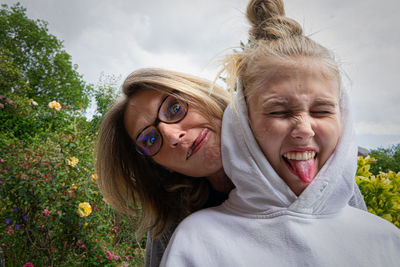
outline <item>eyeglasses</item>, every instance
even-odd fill
[[[188,103],[175,97],[175,96],[170,95],[164,98],[158,110],[157,117],[154,123],[150,125],[145,128],[137,135],[136,140],[136,150],[141,154],[147,156],[152,156],[156,155],[159,151],[163,143],[163,138],[160,132],[157,127],[160,122],[170,124],[177,123],[182,120],[186,116],[188,109]]]

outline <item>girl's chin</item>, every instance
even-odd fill
[[[303,192],[306,187],[310,184],[315,177],[312,177],[311,181],[309,183],[304,181],[298,177],[298,176],[288,169],[287,169],[284,175],[280,175],[280,176],[294,193],[298,196]]]

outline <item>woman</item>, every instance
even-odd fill
[[[197,212],[188,217],[179,225],[171,239],[160,266],[396,266],[400,261],[400,231],[392,224],[372,214],[349,206],[348,202],[356,189],[354,179],[356,169],[357,151],[346,92],[341,86],[340,71],[331,53],[325,48],[303,35],[301,25],[284,15],[283,3],[279,0],[253,0],[248,4],[247,15],[252,24],[251,35],[251,45],[242,52],[231,55],[227,61],[232,80],[238,80],[238,93],[233,106],[228,106],[224,114],[221,139],[224,170],[236,187],[222,205]]]
[[[223,172],[220,151],[220,133],[222,113],[230,100],[229,93],[217,86],[212,86],[212,83],[189,75],[160,69],[141,69],[130,74],[122,84],[123,96],[107,113],[103,119],[98,139],[96,170],[98,174],[98,184],[106,202],[122,213],[140,215],[140,220],[138,233],[140,237],[145,231],[149,231],[146,249],[146,266],[158,266],[161,256],[176,225],[187,215],[198,209],[218,205],[227,198],[227,194],[232,188],[232,184]]]

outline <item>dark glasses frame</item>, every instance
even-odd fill
[[[151,124],[147,126],[140,131],[136,137],[135,142],[135,147],[137,152],[142,155],[152,157],[150,156],[154,156],[160,151],[163,144],[163,137],[161,133],[157,127],[161,121],[162,122],[167,124],[171,124],[178,123],[183,120],[186,116],[188,112],[189,108],[189,105],[187,101],[180,98],[176,96],[171,94],[164,97],[157,111],[157,116],[153,124]],[[153,127],[156,132],[160,137],[160,142],[159,148],[155,152],[150,154],[146,154],[146,153],[142,151],[145,150],[138,145],[138,139],[149,127]],[[176,120],[168,121],[169,120],[164,120],[160,118],[160,112],[165,102],[169,97],[170,97],[174,98],[176,102],[177,101],[182,104],[183,102],[184,106],[183,109],[184,111],[183,116]]]

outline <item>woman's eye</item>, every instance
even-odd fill
[[[144,144],[146,147],[150,147],[150,146],[154,145],[154,144],[156,141],[156,136],[146,136]]]
[[[169,107],[169,112],[171,116],[173,116],[178,113],[179,113],[180,109],[181,109],[181,105],[178,103],[177,103],[173,104],[173,105]]]

